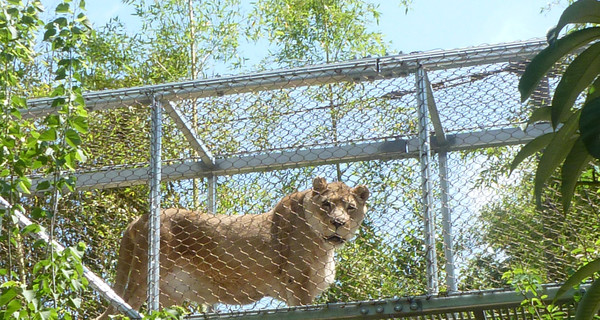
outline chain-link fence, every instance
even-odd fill
[[[563,216],[552,193],[539,212],[531,202],[533,165],[525,163],[509,176],[507,172],[518,146],[552,129],[544,124],[524,126],[532,108],[545,104],[556,79],[549,77],[527,103],[521,103],[516,84],[528,60],[545,45],[541,40],[450,51],[419,53],[244,75],[86,94],[90,115],[90,133],[84,138],[90,159],[76,172],[77,190],[62,199],[56,234],[62,243],[69,244],[82,240],[90,244],[84,264],[105,280],[133,307],[182,304],[194,312],[221,314],[337,302],[351,303],[419,295],[503,288],[509,280],[502,274],[518,268],[540,277],[543,282],[562,281],[578,262],[594,254],[596,233],[594,226],[595,202],[585,199],[586,191],[579,192],[572,218]],[[50,100],[35,100],[25,117],[37,117],[51,112]],[[90,299],[83,314],[94,317],[104,310],[96,299]],[[328,183],[341,180],[344,184],[326,184],[315,177],[324,177]],[[362,208],[366,199],[368,209],[363,219]]]

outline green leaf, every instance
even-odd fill
[[[23,227],[22,233],[25,235],[31,233],[36,233],[41,231],[41,226],[37,224],[32,224],[30,225],[29,225],[24,228]]]
[[[26,100],[24,97],[20,97],[15,95],[16,96],[11,96],[11,101],[14,106],[21,108],[26,108],[27,106]]]
[[[527,125],[542,121],[548,121],[548,123],[551,119],[551,107],[549,106],[544,106],[546,107],[541,107],[534,109],[531,115],[528,120]]]
[[[44,218],[47,216],[47,212],[44,210],[38,207],[35,207],[32,211],[31,209],[31,214],[32,218],[37,219]],[[38,186],[38,190],[40,189]]]
[[[53,314],[57,313],[56,312],[56,311],[52,309],[48,311],[42,311],[38,313],[38,314],[42,320],[48,320],[52,318]]]
[[[46,41],[50,39],[52,37],[57,33],[55,28],[51,27],[53,28],[48,28],[44,34],[43,40]]]
[[[93,30],[93,26],[91,21],[89,20],[87,16],[85,16],[80,19],[80,20],[83,25],[89,30]]]
[[[45,190],[50,189],[51,185],[49,181],[45,180],[44,180],[37,185],[36,190],[40,191],[44,191]]]
[[[13,287],[12,287],[7,290],[3,292],[0,296],[0,307],[6,305],[17,296],[17,292],[15,288]]]
[[[59,116],[55,114],[50,114],[52,115],[48,115],[45,121],[47,125],[55,127],[60,125],[60,116]]]
[[[57,6],[55,12],[58,13],[68,13],[70,10],[70,5],[67,3],[62,3],[58,5]]]
[[[536,202],[539,208],[541,205],[541,195],[545,183],[555,171],[558,166],[563,162],[569,153],[575,141],[577,125],[580,112],[576,112],[554,135],[552,139],[544,151],[539,162],[535,177],[535,182],[534,193],[536,198]]]
[[[67,129],[65,133],[65,140],[70,146],[75,148],[79,145],[80,145],[82,141],[78,132],[72,129]]]
[[[589,320],[594,319],[600,309],[600,279],[596,279],[592,284],[586,291],[582,298],[579,302],[577,307],[577,311],[575,316],[575,320]]]
[[[574,144],[562,167],[561,174],[562,179],[561,190],[563,209],[566,214],[569,211],[571,202],[577,182],[582,172],[592,158],[586,150],[581,137]]]
[[[65,165],[69,168],[73,170],[75,169],[76,165],[75,158],[73,153],[69,153],[64,156],[65,161]]]
[[[84,152],[84,151],[80,149],[76,149],[78,150],[74,151],[74,155],[75,159],[81,162],[85,162],[87,161],[87,157]]]
[[[17,285],[17,282],[15,281],[7,281],[5,282],[0,284],[0,288],[6,288],[13,287]]]
[[[18,32],[16,28],[12,25],[5,26],[8,30],[10,34],[10,38],[11,40],[19,38],[18,37]]]
[[[28,194],[30,194],[31,182],[27,180],[19,180],[17,184],[20,189],[21,189],[23,193]]]
[[[55,73],[56,73],[56,78],[55,76],[54,80],[62,80],[66,78],[66,69],[63,67],[61,67],[57,69]]]
[[[50,128],[41,133],[39,140],[44,141],[55,141],[57,138],[57,134],[55,129],[54,128]]]
[[[68,20],[64,17],[61,17],[57,18],[52,22],[61,28],[63,28],[67,26],[68,24]]]
[[[561,31],[567,24],[574,23],[584,24],[589,23],[600,23],[600,2],[596,0],[580,0],[575,2],[564,10],[556,27],[552,28],[547,34],[548,42],[552,44],[556,39]]]
[[[15,312],[23,308],[22,307],[21,301],[20,301],[17,299],[13,299],[13,300],[9,302],[5,311],[5,315],[11,315]]]
[[[82,300],[80,299],[82,298],[77,298],[69,297],[69,305],[72,307],[76,309],[80,308]]]
[[[521,78],[518,86],[522,102],[528,98],[536,88],[542,78],[554,65],[558,61],[567,54],[587,44],[592,40],[600,38],[600,27],[593,27],[573,32],[563,37],[537,54],[528,65]]]
[[[76,104],[81,106],[85,106],[85,100],[82,95],[77,95],[74,101]]]
[[[552,123],[555,128],[558,124],[560,119],[573,105],[578,96],[594,81],[600,72],[600,43],[596,43],[577,56],[567,68],[564,73],[561,80],[556,88],[552,102]]]
[[[14,109],[12,110],[11,110],[10,114],[16,118],[20,120],[22,119],[22,115],[20,111],[18,109]]]
[[[60,85],[53,89],[53,90],[50,95],[52,97],[62,97],[65,93],[65,87],[62,85]]]
[[[521,162],[530,156],[541,150],[547,146],[554,137],[555,132],[550,132],[537,137],[522,147],[515,157],[511,164],[510,169],[511,174]]]
[[[579,122],[581,137],[588,152],[595,158],[600,159],[600,96],[588,102],[582,107],[581,116]]]
[[[76,129],[79,133],[83,134],[85,134],[88,132],[89,128],[87,121],[87,118],[79,116],[72,118],[71,124],[75,130]]]

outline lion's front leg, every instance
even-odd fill
[[[298,283],[292,280],[292,283],[289,283],[285,288],[285,296],[284,300],[288,306],[294,306],[309,305],[313,302],[316,297],[312,290],[305,284]]]
[[[280,298],[285,301],[288,306],[311,305],[318,294],[317,286],[311,274],[311,267],[308,265],[302,264],[299,266],[291,266],[291,270],[289,270],[282,280],[282,288],[283,293]]]

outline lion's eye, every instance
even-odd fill
[[[332,205],[330,201],[326,200],[322,202],[322,207],[327,208],[328,208],[328,209],[332,207]]]
[[[356,210],[357,208],[356,206],[352,204],[348,204],[347,209],[350,210]]]

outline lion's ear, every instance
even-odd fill
[[[322,177],[317,177],[313,179],[313,191],[315,191],[319,193],[323,193],[327,188],[327,184],[328,186],[326,179]]]
[[[370,193],[367,187],[363,185],[359,185],[352,190],[353,194],[355,194],[358,198],[360,201],[365,202],[368,198],[370,194]]]

